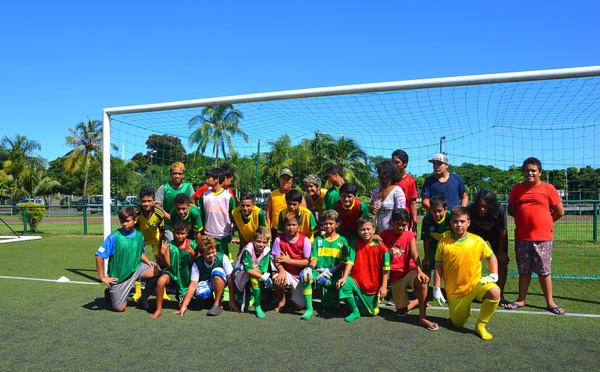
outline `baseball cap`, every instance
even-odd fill
[[[292,172],[291,169],[287,168],[283,168],[280,172],[279,176],[286,175],[291,176],[289,177],[294,177]]]
[[[435,155],[428,161],[431,163],[438,161],[447,164],[449,164],[447,155],[446,155],[442,153],[439,153]]]

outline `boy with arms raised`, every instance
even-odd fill
[[[357,240],[355,250],[351,250],[347,260],[343,275],[337,282],[337,287],[340,291],[339,299],[344,299],[351,312],[345,319],[346,322],[351,322],[363,315],[376,316],[379,311],[379,300],[387,295],[387,288],[390,266],[390,258],[386,244],[374,240],[375,230],[375,221],[370,217],[361,217],[358,222],[358,229],[361,239]]]
[[[385,230],[380,235],[383,242],[389,248],[390,262],[390,278],[392,294],[398,316],[403,317],[418,304],[420,313],[419,316],[419,324],[431,331],[438,331],[438,325],[426,319],[427,297],[429,276],[422,271],[420,265],[416,242],[416,233],[406,229],[411,221],[411,217],[405,209],[394,210],[392,214],[392,230]],[[412,287],[417,296],[417,300],[409,301],[407,290],[408,286]]]
[[[270,249],[267,244],[270,239],[270,233],[268,228],[259,226],[253,235],[253,240],[244,247],[241,251],[235,268],[241,268],[234,276],[234,281],[236,289],[236,296],[240,311],[245,312],[253,303],[254,305],[257,318],[264,318],[265,314],[261,306],[261,301],[262,297],[261,290],[262,285],[272,286],[269,270],[270,266]]]
[[[273,244],[272,252],[277,272],[273,277],[275,293],[280,299],[275,311],[279,312],[286,305],[285,288],[287,284],[291,287],[291,299],[297,309],[305,308],[306,304],[299,278],[300,272],[308,265],[311,252],[311,243],[309,238],[299,232],[300,217],[290,211],[283,219],[285,226],[284,233],[276,238]]]
[[[253,236],[258,227],[262,226],[266,227],[267,225],[264,211],[255,205],[253,193],[248,191],[245,191],[241,193],[239,206],[234,209],[232,213],[232,217],[235,227],[239,233],[239,241],[240,251],[249,243],[253,241]]]
[[[137,219],[134,207],[124,207],[118,213],[121,228],[109,235],[95,253],[95,257],[97,272],[100,280],[109,287],[105,291],[105,300],[112,309],[118,312],[124,311],[127,306],[127,299],[135,281],[142,279],[147,280],[160,274],[159,266],[147,258],[144,249],[144,236],[134,228]],[[108,270],[106,275],[104,271],[104,259],[108,259]]]
[[[157,319],[162,313],[163,298],[167,285],[171,285],[175,287],[179,307],[181,307],[190,282],[190,268],[195,259],[196,253],[195,254],[196,243],[188,238],[188,226],[185,221],[181,220],[173,226],[174,239],[170,242],[163,242],[159,257],[160,265],[165,268],[161,276],[148,281],[144,291],[144,295],[140,300],[141,306],[148,310],[147,298],[153,291],[156,286],[156,309],[151,316],[151,319]]]
[[[340,199],[335,204],[335,210],[338,211],[340,224],[338,230],[339,234],[343,236],[347,240],[349,247],[354,247],[356,240],[361,236],[359,236],[357,223],[360,217],[369,217],[369,203],[356,199],[356,196],[358,189],[357,185],[350,183],[344,183],[340,188]]]
[[[314,215],[305,207],[301,205],[303,198],[300,191],[293,189],[286,193],[285,197],[287,208],[280,213],[279,220],[279,224],[277,230],[277,234],[284,234],[284,217],[289,213],[295,213],[300,219],[299,232],[308,237],[312,243],[314,240],[314,235],[318,230],[318,226]]]
[[[155,207],[154,188],[150,186],[141,187],[139,194],[140,202],[140,206],[136,207],[137,222],[135,228],[141,232],[144,237],[145,249],[151,247],[154,257],[155,263],[158,256],[161,243],[164,238],[165,226],[165,217],[164,212],[160,209]],[[138,301],[142,295],[140,282],[135,281],[135,293],[133,297],[133,301]],[[165,292],[165,299],[169,299]]]
[[[233,268],[227,255],[222,252],[217,251],[217,244],[213,238],[205,235],[198,238],[197,247],[200,254],[196,259],[192,266],[189,286],[181,307],[179,311],[174,312],[174,314],[183,316],[188,307],[193,295],[202,300],[209,298],[214,294],[214,303],[207,313],[208,316],[217,316],[221,314],[223,310],[222,302],[225,286],[229,287],[230,293],[234,293],[233,281],[231,276]],[[237,312],[238,310],[236,302],[230,299],[229,304],[230,310]]]
[[[471,314],[470,306],[474,298],[483,303],[474,330],[483,340],[491,340],[492,336],[486,329],[487,324],[498,306],[500,299],[500,290],[496,283],[498,279],[498,269],[497,260],[491,249],[483,239],[476,235],[467,233],[470,222],[468,209],[463,206],[457,206],[451,210],[451,219],[452,233],[438,242],[435,259],[435,270],[433,296],[440,304],[446,301],[440,290],[441,278],[444,280],[448,303],[451,322],[457,327],[463,327]],[[490,273],[487,277],[482,277],[482,259],[486,259]]]
[[[313,314],[312,297],[313,290],[318,284],[322,289],[322,305],[326,308],[337,308],[339,301],[339,292],[336,287],[337,280],[341,277],[341,273],[345,265],[345,261],[349,254],[349,249],[348,244],[345,238],[339,235],[336,231],[339,218],[339,214],[333,210],[326,210],[322,215],[324,234],[323,236],[317,236],[313,242],[309,266],[302,270],[300,277],[306,304],[306,310],[300,319],[305,320],[310,320]]]
[[[565,315],[564,309],[556,304],[553,298],[553,292],[551,274],[553,231],[553,223],[564,215],[564,209],[560,195],[551,184],[541,181],[542,169],[541,161],[533,156],[525,160],[522,167],[524,182],[514,186],[510,194],[508,204],[508,213],[515,217],[515,254],[519,275],[519,294],[517,300],[507,305],[507,309],[514,310],[524,306],[533,271],[538,275],[539,281],[547,303],[547,310],[557,315]]]
[[[225,180],[225,176],[223,170],[219,168],[213,168],[206,172],[206,180],[211,189],[205,192],[198,201],[203,219],[204,234],[213,237],[217,245],[217,251],[226,254],[231,259],[230,249],[231,237],[231,213],[236,207],[235,201],[232,195],[223,188],[222,184]]]
[[[451,233],[450,218],[450,211],[448,211],[445,200],[440,196],[433,196],[430,201],[430,211],[427,212],[423,219],[422,223],[421,240],[423,241],[424,253],[425,256],[422,262],[424,272],[430,274],[434,267],[434,259],[437,245],[439,240]]]
[[[195,241],[200,235],[203,228],[201,213],[196,206],[190,204],[190,198],[185,194],[178,194],[174,200],[174,208],[171,213],[172,218],[170,223],[173,225],[180,221],[185,221],[188,226],[188,238]]]

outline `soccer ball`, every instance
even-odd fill
[[[207,281],[202,281],[200,282],[199,282],[195,292],[195,297],[199,299],[205,299],[212,295],[212,291]]]

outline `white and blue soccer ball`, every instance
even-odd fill
[[[195,292],[195,297],[199,299],[205,299],[212,295],[212,291],[207,281],[202,281],[200,282],[199,282]]]

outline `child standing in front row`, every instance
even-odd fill
[[[257,318],[264,318],[265,314],[261,306],[261,302],[262,296],[261,292],[263,284],[267,286],[272,286],[272,282],[270,278],[270,249],[267,244],[270,239],[270,230],[265,226],[259,226],[254,233],[252,241],[245,246],[240,253],[236,265],[239,270],[234,276],[234,281],[236,289],[236,297],[241,312],[245,312],[250,306],[254,305]]]
[[[382,240],[389,249],[390,261],[390,278],[392,294],[398,316],[403,317],[407,316],[410,310],[419,305],[419,324],[431,331],[438,331],[438,325],[426,319],[427,296],[429,279],[429,275],[425,274],[421,269],[414,232],[407,230],[408,225],[411,221],[411,217],[406,209],[397,209],[392,212],[392,230],[386,230],[380,234]],[[417,296],[417,300],[409,301],[407,290],[408,286],[412,287]]]
[[[142,233],[134,228],[137,219],[134,207],[124,207],[118,213],[121,228],[109,235],[95,253],[95,257],[97,272],[101,281],[109,287],[105,291],[105,300],[112,310],[119,312],[125,311],[127,305],[127,299],[135,281],[142,279],[147,280],[158,275],[160,271],[158,265],[147,258],[144,249],[144,239]],[[108,259],[108,270],[106,275],[104,271],[104,259]]]
[[[347,258],[349,254],[349,248],[346,239],[336,232],[339,219],[339,214],[334,210],[325,210],[322,215],[322,219],[324,232],[324,236],[317,236],[313,243],[309,266],[302,271],[300,275],[304,295],[306,303],[306,310],[300,319],[305,320],[310,320],[313,314],[312,297],[313,290],[317,285],[321,286],[322,292],[322,304],[324,308],[337,308],[339,303],[339,292],[336,286],[337,281],[341,276]]]
[[[376,316],[379,311],[379,300],[387,295],[387,288],[390,266],[390,258],[386,244],[374,240],[375,230],[375,221],[370,217],[361,217],[358,221],[358,229],[361,239],[357,240],[355,250],[350,250],[351,254],[349,255],[343,275],[337,282],[337,287],[340,291],[340,299],[344,299],[352,313],[345,318],[345,322],[351,322],[363,315]]]
[[[223,295],[226,285],[229,289],[230,293],[234,293],[233,282],[231,275],[234,270],[228,257],[225,253],[217,251],[217,245],[213,237],[204,235],[198,240],[197,245],[200,254],[196,259],[192,266],[189,287],[186,295],[180,310],[175,312],[174,314],[183,316],[189,304],[194,296],[202,300],[206,299],[214,295],[214,301],[212,306],[207,313],[208,316],[217,316],[221,314],[223,310]],[[229,303],[230,310],[237,312],[238,310],[235,301],[230,300]],[[202,290],[197,291],[198,287]]]

